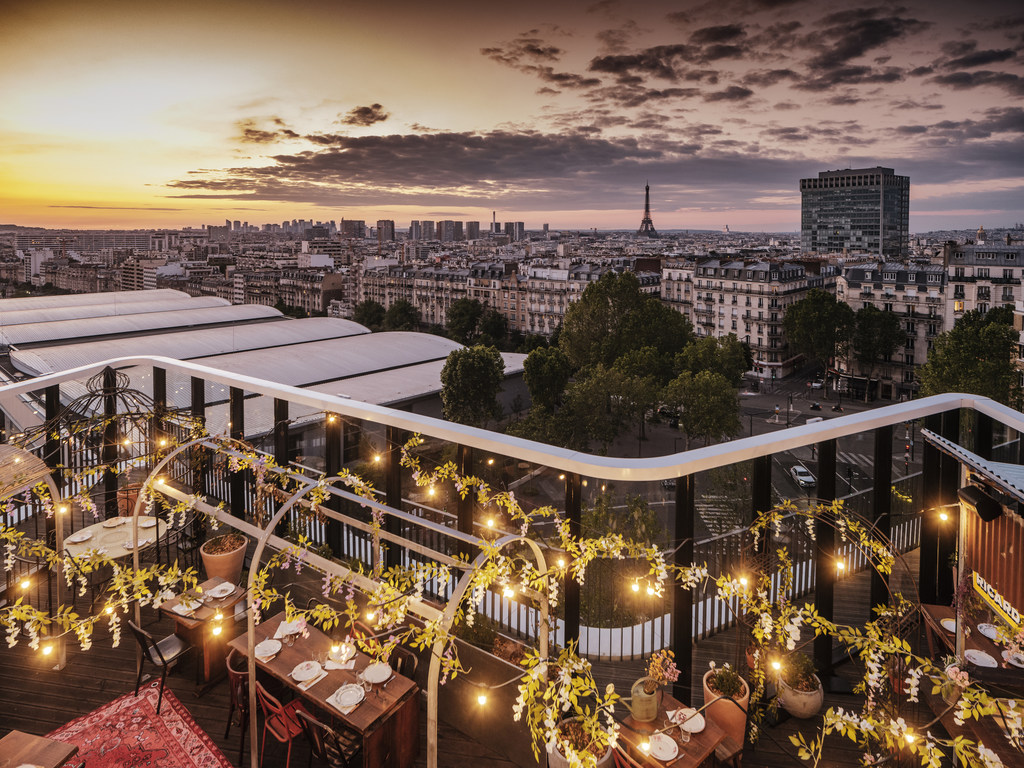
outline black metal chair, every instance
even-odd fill
[[[310,767],[314,756],[325,763],[330,768],[351,768],[354,758],[360,751],[361,745],[358,735],[337,730],[317,720],[305,710],[297,710],[296,715],[311,748],[309,763]]]
[[[401,646],[396,646],[392,652],[391,659],[391,665],[396,672],[414,681],[418,664],[418,657],[410,650]]]
[[[162,696],[168,669],[187,653],[192,648],[180,638],[172,634],[157,642],[153,639],[152,635],[139,627],[129,620],[128,624],[131,630],[143,652],[143,662],[139,667],[135,688],[136,697],[142,680],[146,660],[161,670],[161,677],[157,710],[158,715],[162,702]]]
[[[240,743],[239,762],[241,766],[244,756],[244,747],[246,734],[249,723],[249,686],[247,661],[245,656],[232,649],[226,660],[230,696],[229,711],[225,733],[225,740],[228,736],[236,713],[237,713],[237,723],[241,732]]]

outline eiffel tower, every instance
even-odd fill
[[[649,238],[659,238],[658,234],[654,227],[651,217],[650,210],[649,184],[645,184],[645,207],[644,216],[637,234],[640,236],[645,236]]]

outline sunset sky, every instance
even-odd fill
[[[1024,221],[1024,10],[1018,1],[908,2],[900,5],[758,0],[664,3],[442,0],[436,3],[176,0],[171,2],[4,0],[0,56],[0,224],[84,227],[198,226],[237,219],[256,224],[293,219],[394,219],[400,228],[416,219],[521,220],[530,228],[634,228],[640,223],[645,180],[651,184],[654,223],[661,230],[694,228],[771,231],[799,230],[799,179],[827,169],[887,165],[911,177],[911,229],[998,227]]]

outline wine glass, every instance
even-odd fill
[[[366,678],[363,672],[358,673],[358,678],[365,692],[368,693],[372,690],[372,682]]]

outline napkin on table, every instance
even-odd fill
[[[354,668],[355,659],[354,657],[346,662],[342,663],[329,659],[325,663],[325,668],[331,670],[350,670]]]

